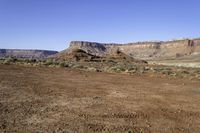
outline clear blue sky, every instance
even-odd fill
[[[55,50],[64,50],[72,40],[81,40],[101,42],[110,42],[123,43],[150,40],[165,40],[184,37],[194,38],[196,37],[200,37],[200,0],[0,0],[0,48],[46,49]]]

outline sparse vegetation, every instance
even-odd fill
[[[79,69],[85,71],[91,71],[119,73],[135,74],[139,74],[139,75],[147,73],[156,73],[161,74],[166,76],[177,77],[194,77],[191,79],[200,79],[200,71],[198,68],[194,69],[191,70],[190,68],[180,67],[177,68],[172,66],[154,65],[143,64],[138,64],[134,62],[130,62],[128,63],[124,61],[118,61],[110,59],[106,61],[93,62],[81,61],[80,62],[68,60],[60,60],[51,58],[44,60],[32,59],[28,59],[9,57],[5,57],[7,58],[2,58],[0,59],[0,63],[7,65],[13,64],[29,66],[36,67],[42,66],[43,67],[58,67],[74,69]]]

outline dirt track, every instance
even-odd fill
[[[191,80],[165,77],[161,78],[157,75],[132,76],[120,74],[114,74],[78,71],[61,68],[53,68],[21,67],[13,65],[0,65],[0,132],[45,132],[88,133],[93,132],[138,133],[143,132],[147,133],[151,132],[156,133],[184,132],[189,133],[200,133],[200,82]]]

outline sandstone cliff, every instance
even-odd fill
[[[74,49],[81,49],[92,55],[101,56],[111,55],[117,51],[118,50],[122,51],[122,52],[135,58],[148,60],[155,59],[169,59],[183,57],[191,56],[200,57],[200,39],[187,39],[183,40],[168,41],[164,42],[163,41],[157,42],[142,42],[123,44],[108,44],[92,42],[77,41],[73,41],[70,43],[70,47],[66,50],[62,51],[62,54],[67,53]]]
[[[3,57],[10,57],[8,56],[19,58],[29,58],[40,59],[44,59],[49,57],[50,56],[57,54],[59,52],[55,51],[41,50],[30,50],[14,49],[0,49],[0,55],[1,59]]]

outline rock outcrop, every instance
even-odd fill
[[[64,51],[62,54],[62,52],[57,55],[56,54],[56,59],[65,60],[80,61],[92,61],[100,58],[99,56],[93,55],[89,53],[88,53],[85,51],[81,49],[75,48],[72,49],[66,53]]]
[[[195,57],[199,56],[200,58],[200,39],[184,39],[182,40],[167,41],[165,42],[161,41],[157,42],[142,42],[123,44],[108,44],[92,42],[74,41],[70,42],[70,47],[66,50],[62,51],[62,53],[66,53],[74,49],[81,49],[92,55],[101,56],[111,55],[115,53],[118,50],[134,58],[139,59],[151,60],[152,59],[170,59],[182,57],[193,56],[195,55]]]
[[[100,56],[88,53],[89,52],[82,49],[72,46],[74,48],[67,51],[69,52],[62,52],[56,55],[55,59],[60,60],[66,60],[77,61],[98,62],[110,62],[108,61],[117,62],[131,62],[143,64],[147,64],[147,62],[143,60],[135,59],[132,57],[124,53],[117,49],[114,53],[110,54],[107,54],[103,56]],[[86,48],[86,45],[85,47],[82,48]]]
[[[0,55],[1,59],[3,57],[8,57],[12,56],[10,57],[23,58],[27,58],[40,59],[44,59],[54,55],[58,53],[57,51],[40,50],[30,50],[14,49],[0,49]]]
[[[70,48],[68,50],[70,51],[76,49],[81,49],[87,52],[88,53],[99,56],[105,55],[106,54],[106,50],[107,50],[104,44],[93,42],[76,41],[75,41],[72,41],[70,44]]]

